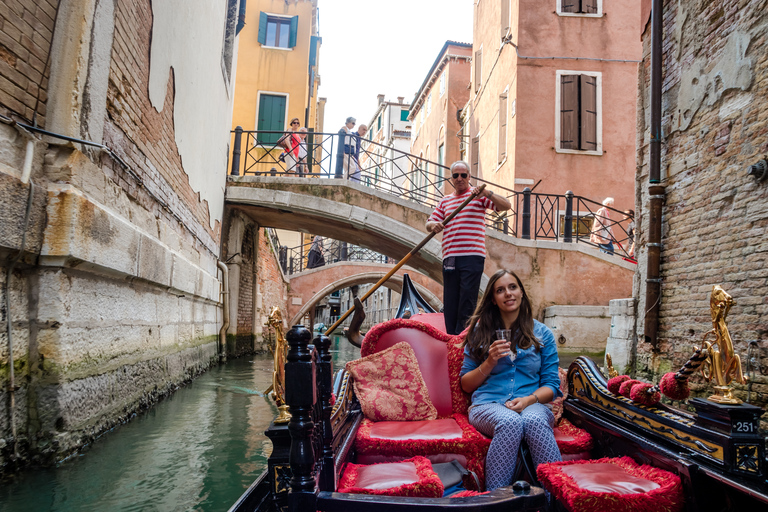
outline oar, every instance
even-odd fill
[[[371,288],[369,289],[361,299],[361,302],[366,300],[372,294],[403,266],[404,266],[411,257],[417,253],[435,236],[436,232],[431,232],[417,245],[401,260],[384,276]],[[443,222],[444,225],[451,221],[458,213],[476,197],[484,191],[486,184],[482,184],[457,208],[451,214],[447,216]],[[356,308],[352,307],[343,314],[325,333],[326,336],[330,335]]]

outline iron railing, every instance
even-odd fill
[[[448,168],[444,165],[353,135],[308,132],[305,139],[306,156],[295,164],[290,158],[287,164],[279,158],[284,149],[274,143],[281,137],[292,132],[261,131],[245,131],[238,127],[233,132],[231,175],[291,176],[299,178],[323,178],[346,179],[434,209],[444,194],[452,192],[452,185],[446,177]],[[527,187],[522,191],[516,191],[474,176],[476,184],[485,183],[495,192],[509,198],[512,208],[505,212],[487,211],[486,224],[490,228],[521,239],[550,240],[601,246],[591,235],[594,226],[602,227],[595,223],[595,215],[603,205],[586,197],[575,195],[569,191],[562,195],[536,193]],[[634,262],[634,248],[629,235],[631,219],[618,210],[608,207],[609,217],[600,221],[607,228],[613,247],[612,253]],[[290,260],[300,269],[306,262],[306,253],[294,247],[302,256],[285,254],[286,268],[290,268]],[[332,256],[325,261],[347,261]]]
[[[326,238],[323,242],[323,265],[344,261],[354,262],[397,263],[394,259],[366,248],[340,241]],[[278,249],[278,260],[285,275],[290,275],[307,270],[309,252],[312,244],[307,243],[294,247],[288,247],[280,244],[275,230],[269,230],[273,242]]]

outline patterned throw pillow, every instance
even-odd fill
[[[429,397],[429,393],[420,371],[416,357],[410,345],[406,342],[400,342],[387,349],[357,360],[346,363],[346,368],[353,377],[353,385],[364,415],[372,421],[408,421],[431,420],[437,418],[437,412]]]

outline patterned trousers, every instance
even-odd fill
[[[520,444],[524,437],[530,449],[535,467],[542,463],[558,461],[562,460],[553,434],[554,417],[551,411],[545,405],[537,403],[527,407],[519,414],[498,403],[490,403],[473,407],[469,412],[469,421],[479,432],[493,438],[486,458],[486,489],[489,491],[499,487],[510,485],[513,478]]]

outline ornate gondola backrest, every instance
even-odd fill
[[[463,355],[460,338],[440,331],[434,326],[411,319],[394,319],[376,326],[366,334],[360,354],[364,357],[389,348],[402,341],[407,342],[413,349],[419,364],[419,368],[426,384],[432,402],[437,410],[439,417],[446,417],[454,413],[466,414],[468,402],[460,387],[459,376]]]

